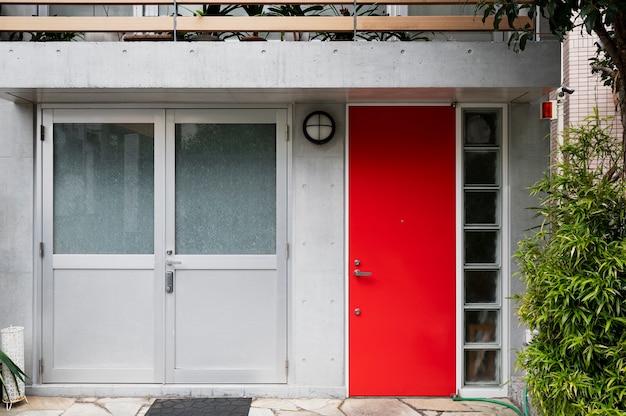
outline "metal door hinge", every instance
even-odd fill
[[[40,359],[39,362],[39,375],[42,376],[44,371],[44,368],[43,359]]]
[[[285,246],[285,258],[288,259],[290,254],[290,248],[289,243],[286,243]]]
[[[287,377],[289,373],[289,361],[287,358],[285,361],[285,371]]]
[[[286,134],[285,140],[288,141],[289,141],[289,137],[290,131],[289,125],[286,125],[285,128],[285,136]]]
[[[40,125],[40,140],[43,141],[45,140],[45,127],[44,125]]]
[[[42,258],[44,257],[44,244],[45,243],[41,242],[39,244],[39,257]]]

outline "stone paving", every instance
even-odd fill
[[[359,398],[337,399],[284,399],[260,398],[252,400],[249,416],[484,416],[519,416],[519,414],[505,406],[499,404],[475,401],[454,401],[448,398]],[[15,403],[9,411],[2,405],[0,416],[145,416],[155,399],[151,398],[75,398],[53,397],[28,397],[28,402]],[[512,403],[505,399],[497,399],[502,402]]]

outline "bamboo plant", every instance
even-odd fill
[[[621,140],[612,135],[610,120],[600,119],[596,111],[583,125],[566,129],[552,170],[531,189],[533,194],[540,197],[541,204],[536,211],[543,220],[543,225],[521,242],[515,255],[526,291],[516,297],[519,303],[518,315],[525,326],[537,332],[528,346],[519,352],[519,366],[525,370],[529,395],[541,416],[626,416],[626,178],[622,161],[623,151]]]

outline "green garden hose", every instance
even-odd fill
[[[505,402],[492,399],[480,398],[463,398],[456,395],[452,395],[454,396],[452,397],[453,401],[477,401],[491,403],[496,404],[507,407],[511,409],[516,412],[519,416],[525,416],[518,408],[511,404]]]
[[[523,403],[525,416],[529,416],[530,414],[528,404],[528,389],[526,386],[524,389],[524,394]]]

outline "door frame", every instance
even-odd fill
[[[33,372],[31,380],[34,385],[44,385],[43,377],[44,365],[44,321],[47,310],[44,304],[44,270],[52,264],[52,247],[44,247],[45,226],[51,219],[44,209],[44,203],[46,196],[46,163],[43,156],[44,146],[52,137],[53,131],[44,127],[53,124],[54,118],[50,115],[56,110],[112,112],[129,112],[126,110],[151,111],[163,111],[163,142],[159,151],[155,143],[155,223],[160,220],[164,225],[162,230],[155,229],[155,243],[154,250],[155,274],[165,275],[165,187],[158,189],[157,183],[165,183],[166,178],[165,155],[165,130],[169,119],[167,114],[177,109],[231,111],[269,109],[284,112],[284,117],[280,120],[286,123],[284,128],[277,123],[277,137],[284,137],[286,142],[284,176],[284,203],[285,211],[282,216],[285,244],[284,248],[277,245],[277,257],[285,252],[285,259],[282,267],[285,278],[285,354],[288,360],[292,350],[291,287],[289,283],[291,271],[289,251],[288,246],[291,239],[293,225],[291,215],[293,202],[292,187],[292,155],[293,131],[289,128],[293,123],[293,105],[288,104],[268,105],[195,105],[164,103],[142,104],[92,104],[82,105],[78,103],[44,104],[36,105],[34,133],[35,141],[35,155],[33,163],[34,177],[34,188],[33,203],[35,215],[33,219],[34,286],[33,297],[33,321],[32,364]],[[162,380],[156,383],[168,385],[165,322],[165,308],[164,301],[160,299],[162,315],[161,330],[156,347],[161,349],[157,372]],[[160,279],[155,279],[156,291],[164,293]],[[286,384],[290,382],[292,375],[287,373]],[[171,392],[174,385],[170,383],[167,391]],[[62,385],[63,382],[52,382],[52,385]],[[157,232],[162,232],[163,237],[156,237]],[[224,388],[229,389],[229,384],[221,384]],[[157,158],[161,159],[164,163],[158,163]],[[97,122],[103,122],[102,118],[98,118]],[[86,381],[83,385],[90,385]]]
[[[456,251],[455,255],[456,267],[456,389],[461,397],[507,397],[509,390],[507,382],[510,376],[509,340],[511,307],[507,297],[510,292],[509,275],[510,277],[509,220],[508,159],[508,105],[500,103],[475,103],[459,104],[453,103],[456,108],[455,123],[456,134],[455,141],[455,151],[456,178],[455,182],[456,212],[455,226],[456,230]],[[501,360],[501,386],[469,387],[463,385],[463,365],[464,361],[463,344],[464,331],[463,324],[463,217],[462,213],[463,201],[462,165],[463,160],[462,125],[462,108],[484,108],[486,107],[501,108],[503,116],[502,159],[502,180],[501,269],[502,323]],[[419,107],[446,106],[451,104],[433,103],[405,103],[369,102],[367,103],[347,103],[345,109],[346,118],[345,129],[345,184],[345,247],[344,251],[345,301],[346,309],[344,323],[346,330],[345,364],[346,378],[346,398],[350,390],[349,381],[350,367],[349,363],[350,339],[349,281],[351,266],[349,262],[349,232],[350,228],[349,207],[349,150],[351,138],[349,128],[349,107],[367,106],[392,107],[410,106]]]

